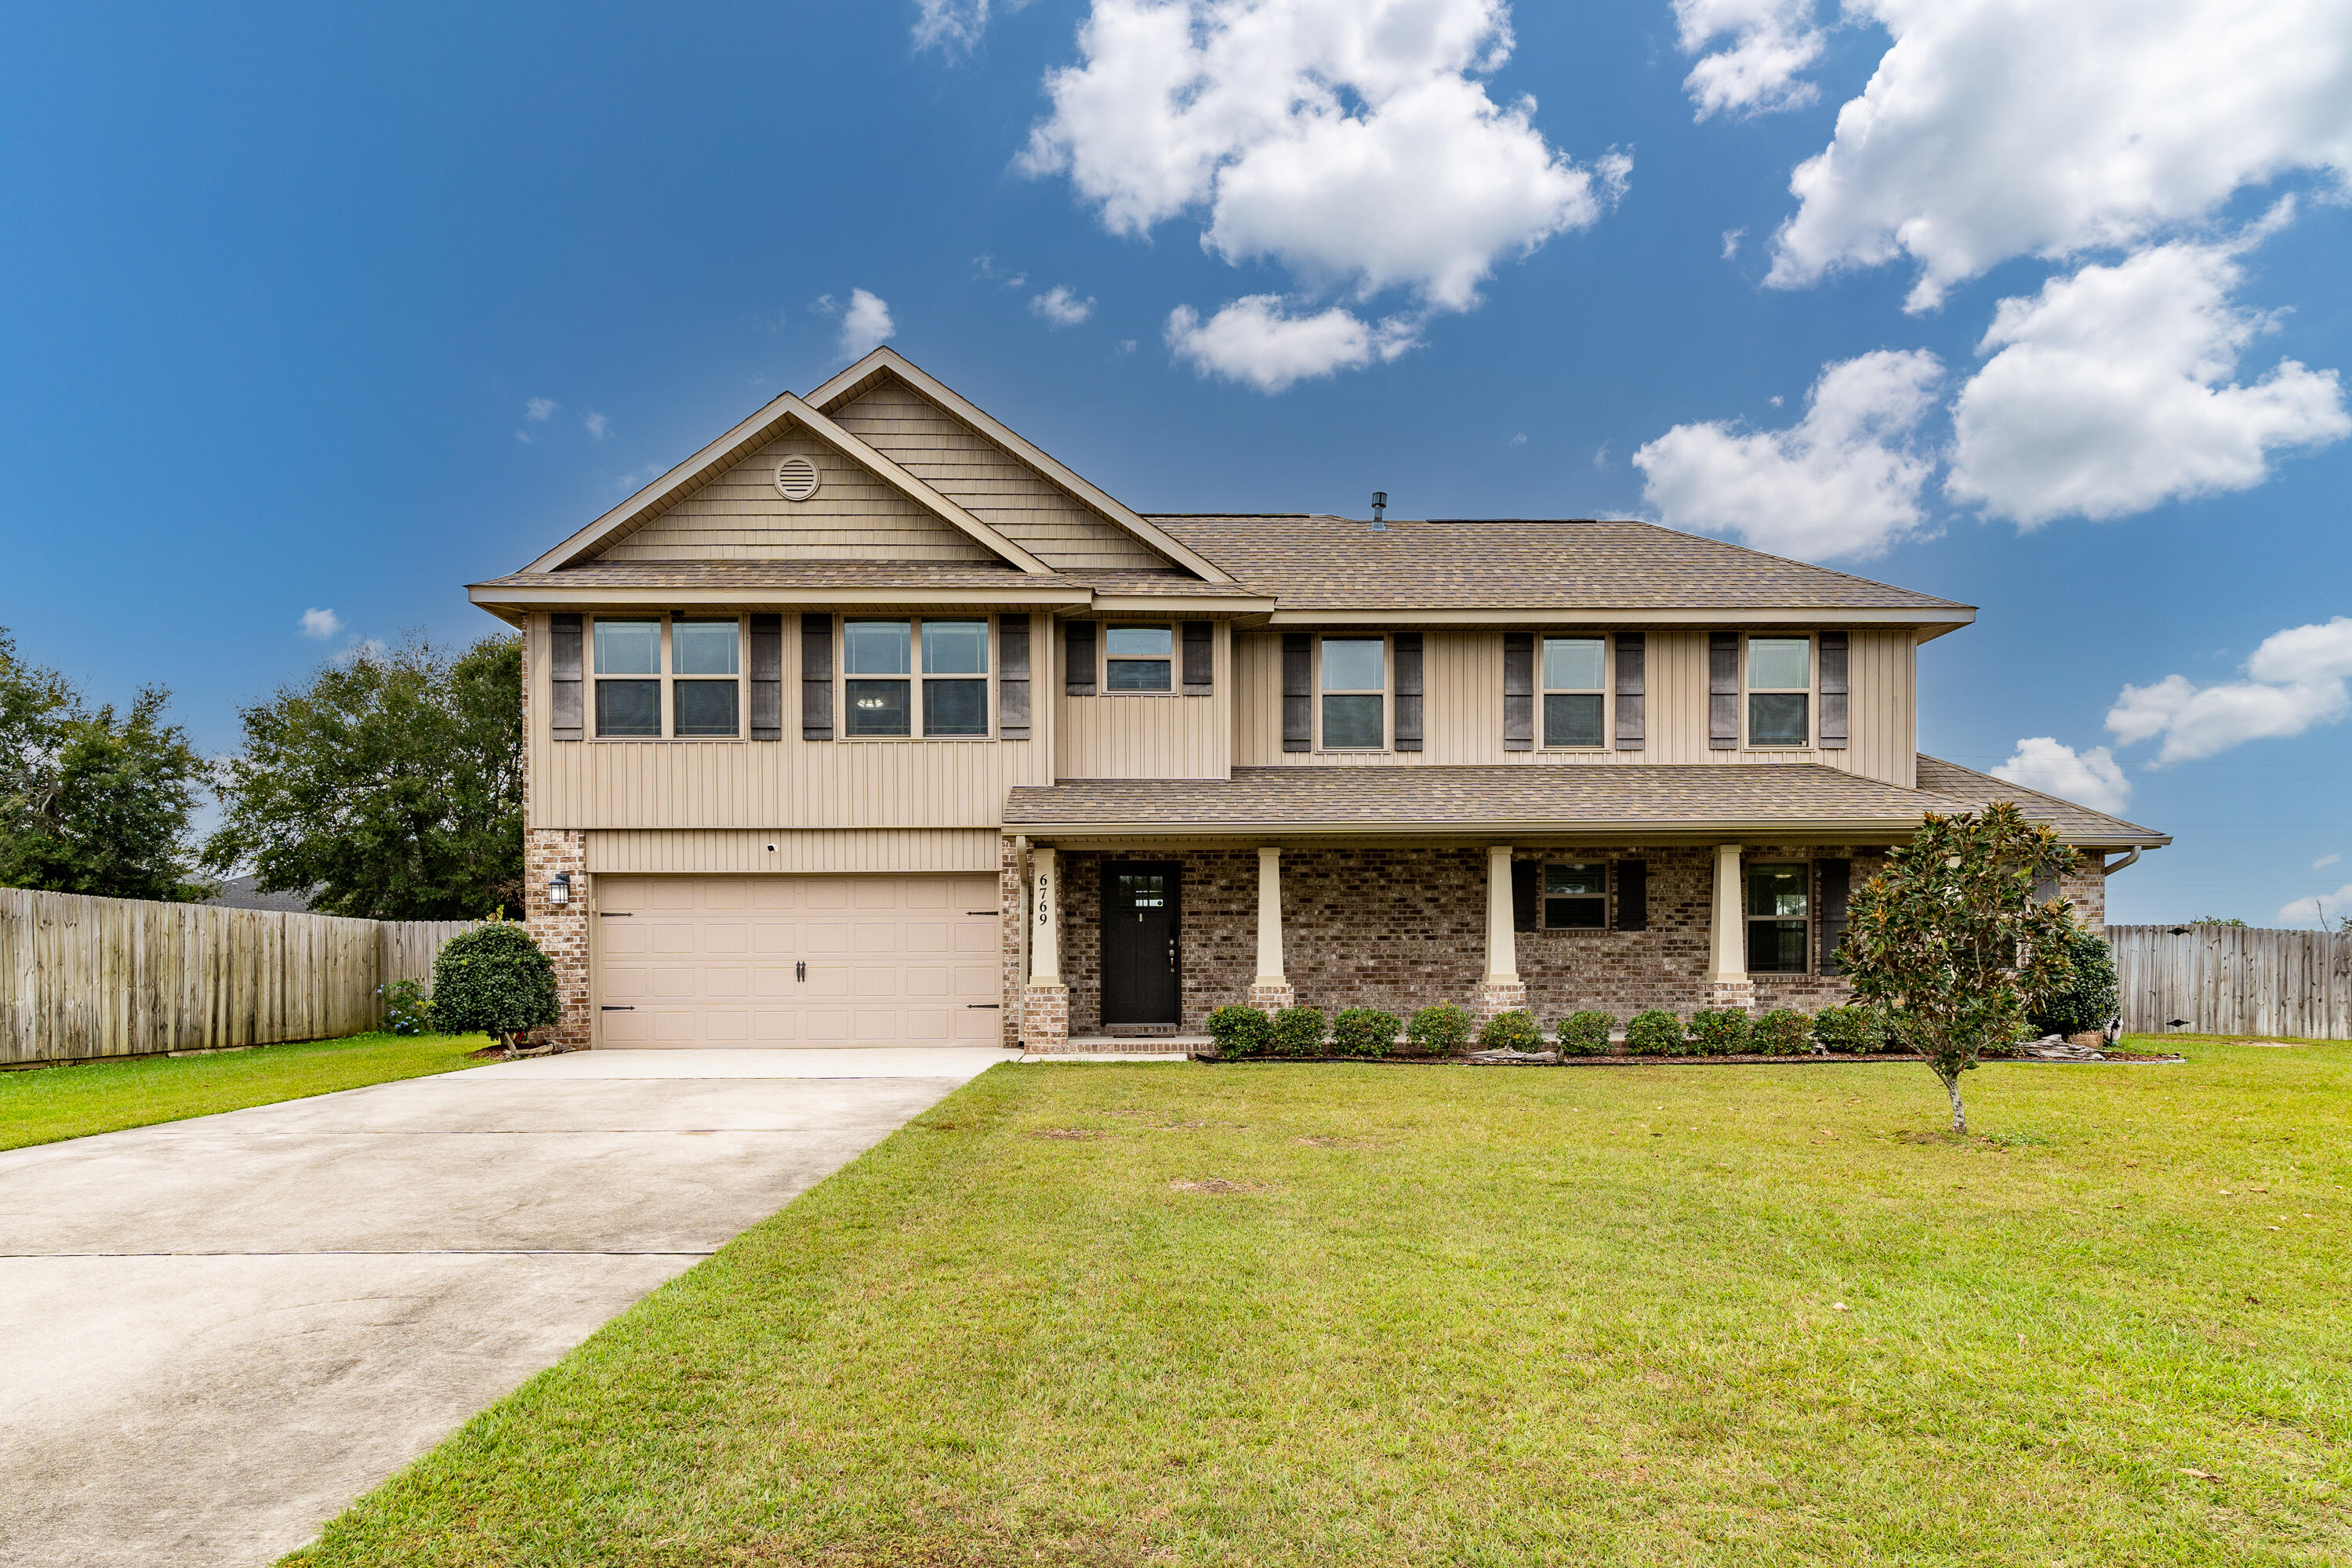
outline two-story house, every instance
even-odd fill
[[[1547,1022],[1578,1007],[1817,1006],[1843,997],[1835,958],[1848,892],[1929,813],[2013,797],[2083,852],[2064,891],[2097,922],[2105,876],[2165,836],[1916,752],[1916,649],[1974,619],[1970,606],[1639,522],[1139,514],[887,348],[804,396],[783,395],[519,572],[469,590],[526,637],[529,920],[562,976],[563,1042],[614,1046],[999,1042],[1049,1051],[1087,1036],[1194,1033],[1219,1005],[1531,1007]]]

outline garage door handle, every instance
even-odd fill
[[[608,1005],[601,1006],[601,1011],[634,1011],[633,1005]]]
[[[795,976],[796,982],[804,982],[806,977],[806,962],[800,962],[795,964]]]

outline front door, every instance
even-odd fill
[[[1103,867],[1102,1022],[1108,1025],[1175,1025],[1180,1021],[1179,963],[1179,867],[1174,863],[1107,862]]]

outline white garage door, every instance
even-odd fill
[[[985,876],[819,877],[611,877],[596,883],[602,1044],[608,1046],[824,1046],[994,1042],[1000,1027],[996,879]]]

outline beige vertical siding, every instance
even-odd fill
[[[997,558],[971,538],[806,432],[796,429],[772,439],[599,553],[606,561],[796,559],[987,562]],[[804,502],[788,501],[773,485],[777,462],[790,455],[806,456],[819,468],[820,489]]]
[[[587,834],[587,866],[593,873],[746,873],[992,872],[998,868],[999,834],[988,829],[599,830]]]
[[[1213,645],[1213,696],[1110,694],[1074,698],[1066,695],[1059,661],[1062,650],[1055,637],[1056,678],[1052,687],[1055,716],[1055,776],[1062,778],[1225,778],[1231,767],[1232,713],[1229,697],[1236,679],[1229,627],[1218,622]]]
[[[1169,567],[1170,561],[949,411],[900,383],[886,381],[837,410],[836,421],[943,494],[1057,569]]]

